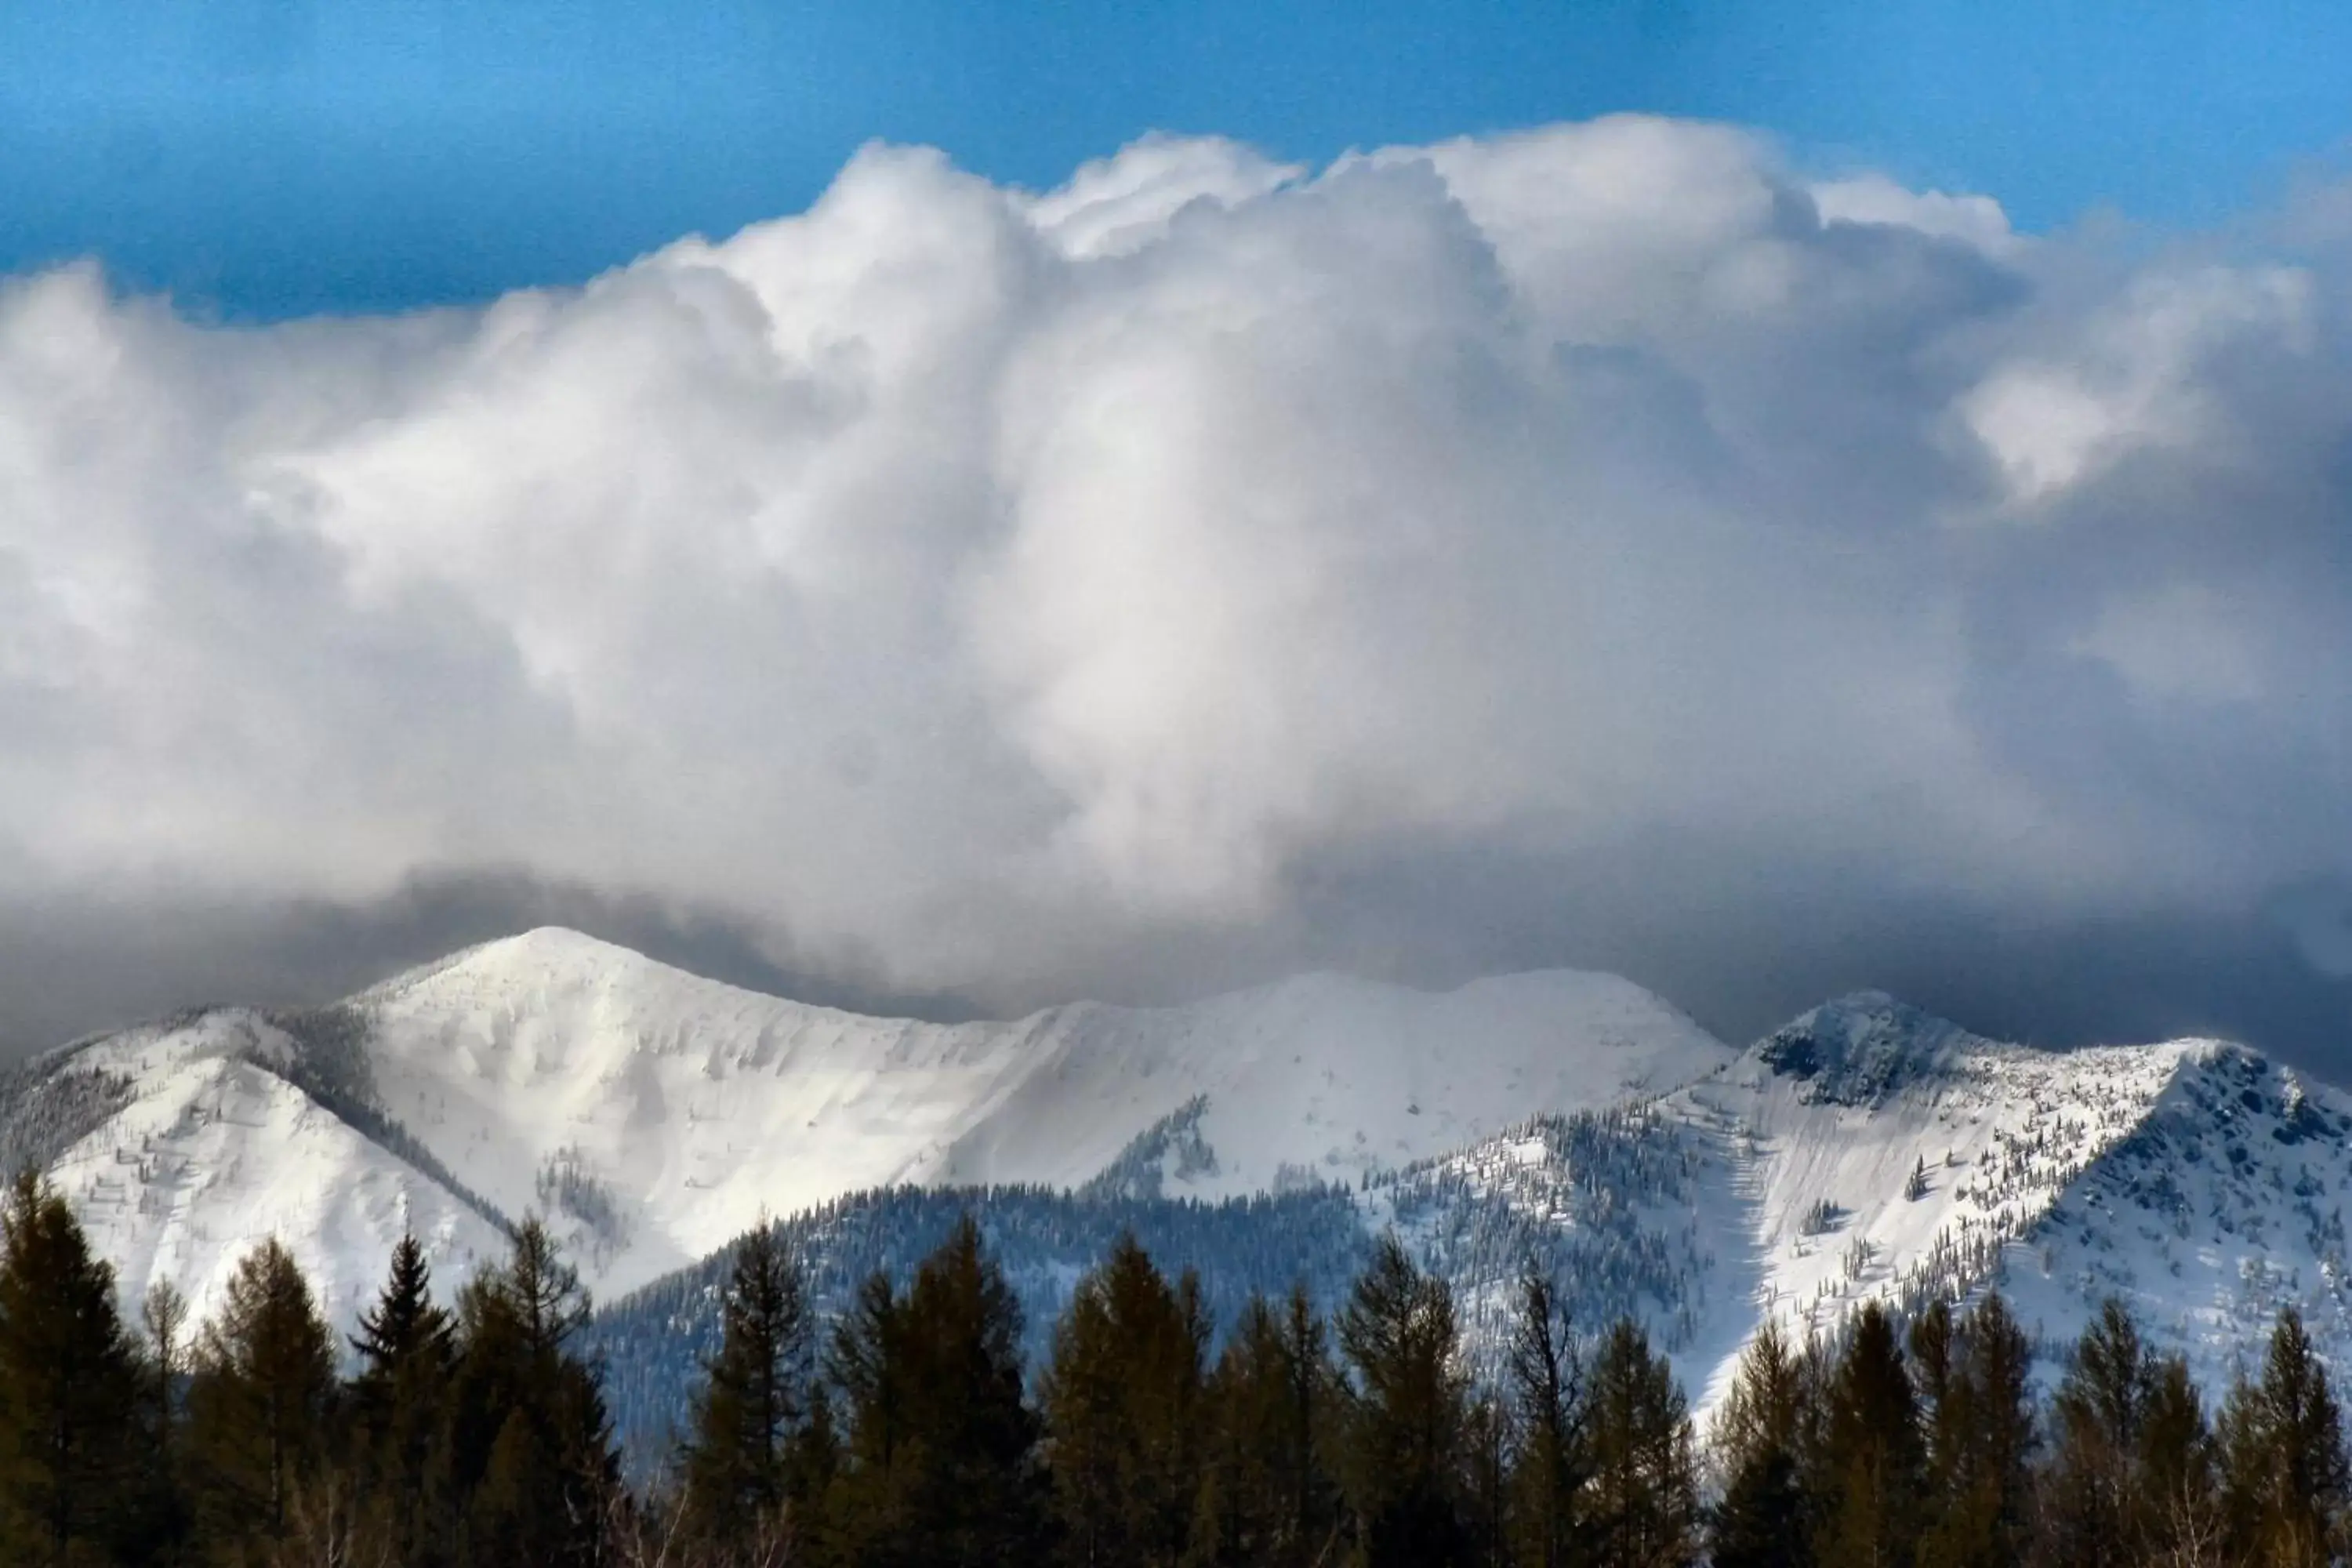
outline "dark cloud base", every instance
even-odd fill
[[[1597,867],[1454,853],[1306,880],[1297,920],[1283,936],[1175,944],[1148,963],[1130,953],[1092,975],[1091,994],[1130,1003],[1171,1002],[1307,967],[1333,967],[1427,985],[1451,985],[1482,973],[1552,965],[1612,970],[1658,991],[1728,1041],[1748,1041],[1816,1002],[1853,989],[1882,988],[1987,1035],[2056,1047],[2206,1035],[2241,1039],[2338,1082],[2352,1082],[2352,982],[2315,969],[2275,919],[2168,914],[2037,926],[2000,910],[1825,885],[1792,868],[1774,884],[1766,917],[1753,896],[1766,873],[1728,861],[1688,880],[1661,877],[1662,858],[1643,861],[1648,886],[1682,892],[1643,903],[1612,894],[1623,879]],[[13,1060],[72,1038],[202,1004],[297,1005],[328,1000],[457,948],[545,924],[570,926],[728,984],[850,1010],[947,1020],[1023,1012],[1069,998],[1038,990],[971,994],[910,993],[842,980],[838,967],[780,963],[765,954],[751,921],[507,872],[420,875],[392,898],[366,904],[76,906],[7,917],[0,931],[0,1055]]]
[[[161,900],[128,906],[75,903],[37,910],[0,909],[0,1054],[12,1059],[84,1036],[201,1005],[304,1005],[331,1000],[457,949],[548,924],[575,928],[705,976],[749,988],[851,1010],[947,1017],[971,1015],[951,998],[880,992],[776,963],[763,955],[741,923],[707,913],[678,913],[648,898],[604,895],[588,888],[507,872],[428,874],[414,878],[394,897],[370,903],[299,902],[280,905]]]
[[[1871,866],[1833,860],[1761,860],[1738,844],[1648,842],[1573,860],[1457,847],[1430,849],[1309,880],[1299,894],[1326,961],[1429,984],[1454,984],[1483,973],[1559,965],[1614,971],[1659,992],[1729,1042],[1748,1042],[1822,999],[1858,989],[1883,989],[1988,1036],[2059,1048],[2207,1035],[2242,1040],[2340,1082],[2352,1083],[2352,981],[2315,965],[2275,910],[2039,919],[1997,901],[1890,888]]]

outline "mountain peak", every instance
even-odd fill
[[[516,935],[488,942],[471,950],[474,954],[486,957],[493,954],[510,961],[552,963],[563,966],[602,966],[618,963],[648,963],[654,962],[634,950],[567,927],[550,925],[530,929]]]
[[[1932,1073],[1954,1056],[1990,1045],[1954,1024],[1874,989],[1843,995],[1812,1008],[1759,1042],[1753,1054],[1780,1076],[1806,1083],[1802,1097],[1809,1101],[1857,1105],[1878,1104],[1906,1085]]]
[[[477,943],[406,970],[366,988],[349,1000],[361,1003],[375,1002],[433,986],[536,988],[552,983],[568,989],[595,989],[628,977],[660,974],[702,985],[718,986],[675,969],[634,950],[567,927],[549,925]]]

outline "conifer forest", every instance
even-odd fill
[[[1473,1362],[1451,1288],[1385,1238],[1339,1300],[1253,1297],[1220,1326],[1191,1270],[1171,1279],[1130,1234],[1108,1247],[1034,1355],[1020,1302],[977,1224],[967,1218],[900,1278],[877,1270],[837,1313],[820,1314],[782,1226],[759,1226],[730,1249],[717,1349],[704,1357],[685,1428],[656,1464],[624,1467],[578,1277],[536,1219],[516,1226],[509,1256],[439,1302],[422,1247],[404,1239],[352,1335],[333,1332],[291,1254],[272,1239],[247,1253],[214,1321],[194,1324],[174,1291],[152,1292],[133,1325],[68,1203],[28,1173],[0,1206],[0,1560],[12,1564],[215,1564],[247,1568],[746,1568],[972,1565],[1559,1568],[1996,1568],[2000,1564],[2317,1567],[2352,1550],[2352,1478],[2336,1392],[2299,1318],[2285,1311],[2218,1407],[2110,1301],[2048,1379],[2036,1378],[2032,1342],[1998,1294],[1896,1313],[1874,1303],[1802,1344],[1768,1322],[1704,1426],[1641,1327],[1573,1321],[1559,1282],[1530,1270],[1498,1354]]]

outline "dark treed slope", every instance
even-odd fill
[[[837,1312],[818,1314],[781,1232],[762,1226],[730,1247],[717,1340],[702,1361],[679,1439],[632,1485],[618,1460],[578,1279],[536,1221],[520,1226],[509,1258],[467,1283],[453,1314],[434,1307],[422,1251],[401,1246],[340,1376],[335,1342],[291,1253],[267,1242],[242,1258],[222,1308],[183,1358],[168,1310],[144,1340],[126,1329],[70,1208],[28,1173],[0,1205],[0,1560],[32,1564],[368,1564],[537,1568],[972,1568],[1014,1563],[1079,1568],[1926,1568],[2209,1564],[2213,1568],[2322,1568],[2352,1550],[2352,1471],[2333,1382],[2298,1314],[2280,1315],[2253,1369],[2209,1408],[2181,1359],[2154,1351],[2124,1305],[2108,1301],[2073,1347],[2053,1398],[2036,1401],[2026,1338],[2001,1297],[1927,1304],[1906,1322],[1870,1301],[1834,1340],[1758,1336],[1717,1417],[1696,1424],[1670,1365],[1636,1322],[1577,1323],[1554,1281],[1531,1268],[1510,1294],[1502,1356],[1485,1370],[1467,1351],[1456,1294],[1389,1234],[1321,1313],[1305,1293],[1250,1296],[1221,1335],[1201,1281],[1122,1234],[1089,1262],[1034,1359],[1035,1331],[981,1227],[964,1216],[908,1268],[868,1275]]]

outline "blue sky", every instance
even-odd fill
[[[1294,158],[1633,109],[1732,120],[1771,130],[1811,164],[1879,166],[1914,183],[1990,191],[2026,226],[2045,227],[2102,205],[2157,224],[2204,223],[2278,189],[2302,160],[2334,157],[2352,128],[2340,63],[2352,56],[2352,7],[2309,3],[1844,0],[1556,0],[1549,5],[1482,0],[970,5],[933,0],[515,0],[491,6],[430,0],[19,0],[0,8],[0,271],[95,253],[131,286],[168,288],[194,310],[250,320],[482,298],[520,284],[576,280],[690,230],[718,233],[805,205],[859,143],[875,137],[934,143],[992,178],[1044,185],[1149,129],[1224,132]]]

